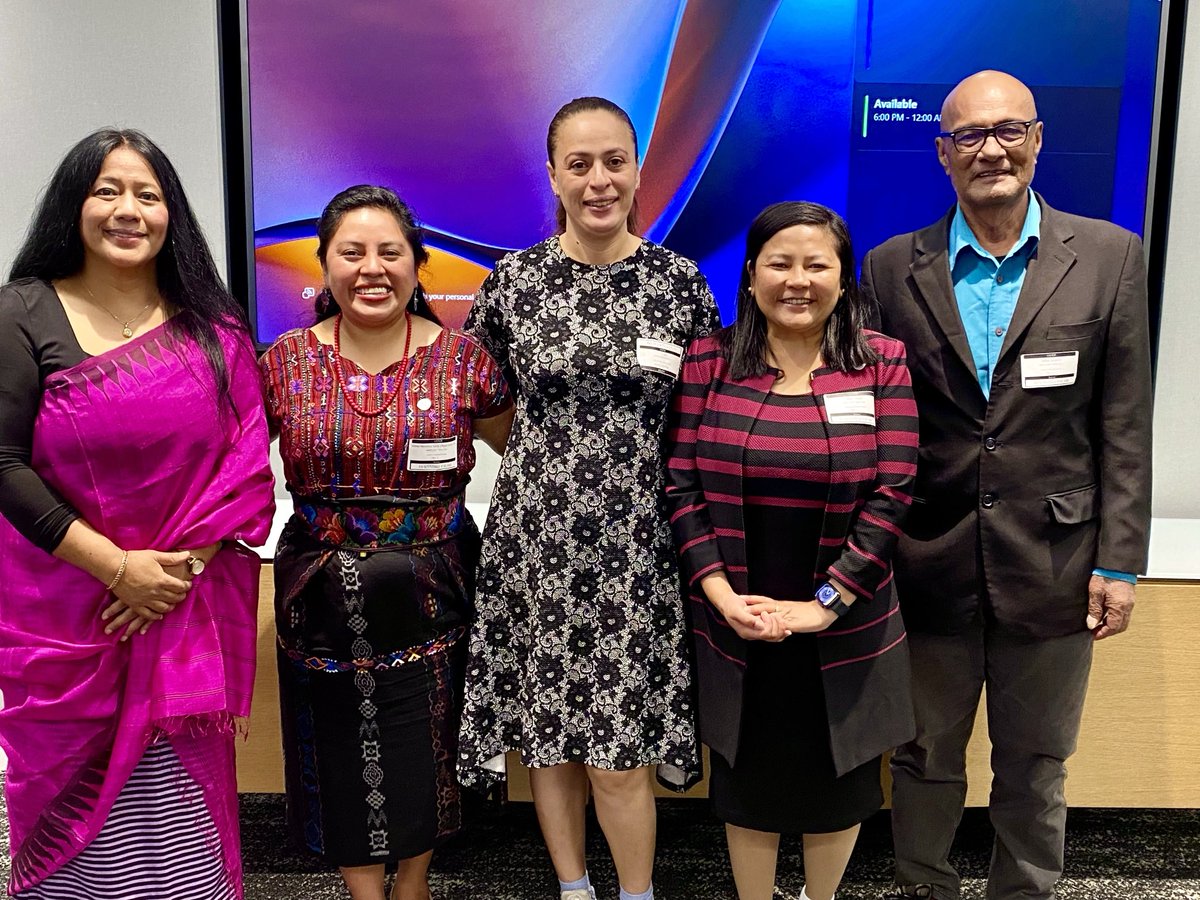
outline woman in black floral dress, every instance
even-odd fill
[[[478,618],[471,634],[459,767],[460,781],[480,787],[503,777],[505,751],[518,750],[530,770],[534,800],[564,900],[593,898],[584,860],[584,814],[589,785],[621,882],[621,898],[650,898],[655,826],[651,766],[667,784],[684,788],[700,774],[684,620],[675,555],[664,510],[661,444],[665,415],[685,347],[720,324],[710,290],[693,263],[639,237],[634,226],[638,174],[636,137],[627,113],[605,99],[585,97],[567,104],[553,117],[548,136],[549,177],[559,203],[559,234],[535,246],[502,259],[480,289],[466,327],[503,367],[518,408],[492,500],[478,582]]]

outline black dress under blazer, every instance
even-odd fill
[[[833,759],[839,776],[915,736],[906,635],[894,590],[890,561],[910,499],[917,461],[917,415],[902,343],[870,331],[867,338],[880,360],[860,371],[842,373],[824,367],[813,372],[812,385],[829,441],[832,479],[820,534],[810,535],[818,543],[816,578],[819,583],[832,576],[858,596],[848,613],[819,635],[818,644]],[[748,647],[707,600],[699,582],[704,576],[722,570],[735,591],[748,594],[742,487],[743,458],[749,435],[775,380],[774,373],[738,381],[729,380],[717,333],[693,343],[683,364],[668,425],[667,505],[689,595],[697,665],[700,738],[732,765],[736,759],[741,721],[743,680]],[[829,394],[853,391],[874,394],[875,424],[830,423],[825,400]]]

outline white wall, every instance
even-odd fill
[[[1200,158],[1200,5],[1192,2],[1187,17],[1179,122],[1173,174],[1155,403],[1154,517],[1200,520],[1200,417],[1197,413],[1197,398],[1200,393],[1200,370],[1195,364],[1200,323],[1200,169],[1195,164]],[[1200,570],[1200,528],[1189,551]]]
[[[224,182],[220,122],[216,0],[0,0],[0,183],[0,282],[6,277],[42,189],[66,150],[87,133],[107,125],[139,128],[161,146],[176,167],[222,272],[225,268]]]

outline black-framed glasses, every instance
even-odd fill
[[[1010,148],[1022,145],[1027,139],[1031,127],[1042,120],[1036,118],[1026,121],[1013,121],[1001,123],[993,127],[985,128],[969,126],[949,132],[941,132],[938,137],[951,139],[956,150],[960,152],[973,152],[979,150],[990,136],[994,136],[1001,147]]]

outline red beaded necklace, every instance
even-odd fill
[[[334,323],[333,344],[334,350],[333,369],[346,401],[357,414],[363,417],[373,417],[378,415],[391,405],[402,386],[407,366],[411,335],[411,315],[406,309],[404,313],[406,327],[404,348],[401,360],[403,364],[397,371],[392,389],[384,394],[377,408],[370,410],[360,407],[354,398],[355,393],[348,389],[341,367],[340,330],[342,314],[338,312]]]

